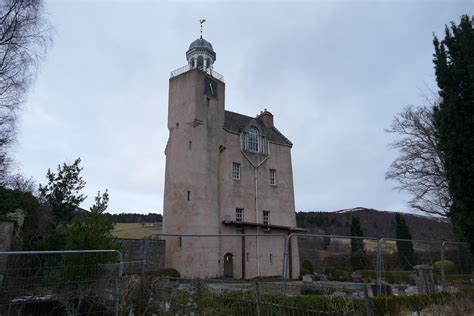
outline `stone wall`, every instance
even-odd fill
[[[145,240],[141,239],[117,239],[123,246],[122,251],[124,263],[124,274],[142,273],[144,254]],[[158,271],[164,268],[165,240],[148,240],[147,259],[147,263],[146,267],[147,271]]]

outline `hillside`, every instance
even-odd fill
[[[331,212],[297,212],[297,223],[298,227],[306,228],[311,232],[315,233],[337,235],[350,235],[350,230],[351,218],[354,216],[359,217],[362,229],[365,236],[376,237],[380,236],[387,237],[395,237],[395,212],[381,211],[361,207]],[[413,239],[450,240],[455,240],[451,224],[448,219],[403,213],[404,217]]]

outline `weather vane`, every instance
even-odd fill
[[[207,22],[206,21],[205,19],[201,19],[199,20],[200,24],[200,37],[202,40],[202,31],[203,23]]]

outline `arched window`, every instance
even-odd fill
[[[198,56],[197,59],[197,67],[201,69],[203,68],[204,60],[205,59],[201,56]]]
[[[249,131],[249,140],[248,142],[249,146],[249,150],[252,151],[259,152],[259,141],[258,137],[259,133],[257,128],[253,127],[251,127]]]

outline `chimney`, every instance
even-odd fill
[[[268,111],[266,110],[268,109],[264,109],[264,111],[260,113],[257,117],[257,119],[261,121],[267,128],[270,128],[274,126],[273,119],[273,114]]]

